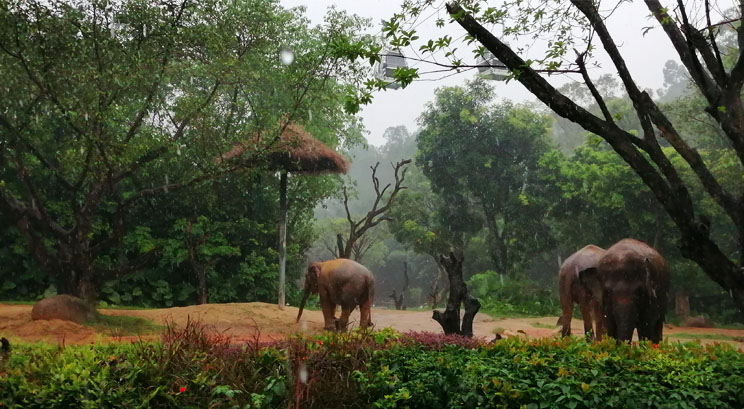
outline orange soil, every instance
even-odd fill
[[[276,305],[263,303],[234,303],[230,304],[215,304],[147,310],[99,310],[103,314],[117,316],[123,315],[145,318],[162,325],[171,324],[182,326],[189,320],[200,321],[214,331],[226,334],[236,343],[257,339],[263,341],[276,340],[297,332],[318,333],[322,331],[323,319],[321,311],[304,310],[301,323],[295,323],[297,308],[287,306],[281,311]],[[13,339],[35,342],[42,341],[58,344],[82,344],[96,342],[134,341],[140,338],[156,340],[157,334],[142,334],[138,336],[115,336],[97,333],[94,328],[60,320],[31,321],[31,305],[12,305],[0,304],[0,335]],[[559,333],[559,328],[554,326],[558,317],[524,318],[493,318],[479,312],[474,323],[474,335],[490,340],[497,331],[506,336],[551,337]],[[441,326],[431,318],[431,311],[401,311],[382,309],[374,309],[371,317],[376,328],[391,327],[399,331],[422,331],[441,332]],[[682,327],[667,325],[663,334],[673,340],[678,340],[674,334],[717,334],[744,338],[744,330]],[[573,334],[580,335],[583,325],[580,320],[573,320],[572,324]],[[359,314],[358,310],[351,315],[351,326],[358,324]],[[727,341],[741,347],[743,342]],[[702,343],[715,342],[711,339],[702,339]]]

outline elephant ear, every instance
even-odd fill
[[[653,267],[649,259],[645,257],[644,261],[645,271],[646,273],[644,282],[647,294],[653,299],[656,299],[657,297],[651,271],[652,271]]]
[[[595,298],[599,298],[601,290],[601,287],[599,281],[599,273],[597,267],[592,267],[577,272],[579,282],[588,294],[590,294]]]
[[[318,280],[321,271],[321,267],[319,263],[311,263],[308,267],[305,280],[307,285],[312,291],[316,291]]]

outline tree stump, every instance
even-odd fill
[[[689,318],[690,314],[689,295],[685,292],[678,292],[675,296],[675,313],[678,318],[683,322]]]
[[[406,310],[405,298],[405,294],[407,291],[409,286],[409,282],[407,262],[404,262],[404,268],[403,272],[404,278],[404,286],[399,296],[396,290],[393,290],[392,294],[389,297],[393,299],[396,310]]]
[[[445,334],[456,334],[470,337],[474,336],[472,326],[474,318],[480,307],[480,302],[469,294],[465,283],[462,277],[462,267],[463,257],[450,252],[450,257],[440,256],[440,261],[446,270],[449,282],[450,291],[446,308],[443,313],[437,310],[433,311],[432,318],[438,322],[442,327]],[[465,313],[462,319],[462,327],[460,324],[460,304],[464,302]]]

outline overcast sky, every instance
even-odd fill
[[[668,40],[655,21],[648,17],[648,11],[641,2],[627,2],[618,9],[609,21],[608,25],[635,79],[641,86],[654,89],[661,88],[663,83],[662,67],[668,59],[678,60]],[[416,81],[405,89],[391,90],[376,93],[371,104],[363,108],[361,115],[368,131],[367,140],[374,145],[384,144],[382,136],[385,129],[390,126],[405,125],[411,132],[417,128],[417,119],[427,103],[433,100],[435,88],[448,85],[460,85],[475,75],[472,70],[437,80],[445,74],[427,75],[425,79],[437,79]],[[399,9],[401,0],[280,0],[285,7],[303,6],[307,8],[306,14],[315,25],[321,23],[328,7],[333,5],[348,12],[372,19],[374,26],[369,32],[380,33],[381,19],[387,19]],[[530,101],[535,99],[522,85],[515,81],[507,83],[494,81],[497,98],[504,98],[516,101]],[[445,32],[435,26],[436,15],[428,18],[433,11],[424,11],[420,20],[428,19],[416,27],[422,39],[437,38]],[[446,23],[445,31],[455,39],[462,37],[465,31],[455,23]],[[608,59],[599,58],[603,68],[591,70],[590,75],[596,77],[606,72],[613,72]],[[581,80],[578,74],[551,77],[550,81],[557,85],[570,81]],[[420,71],[430,71],[435,67],[419,62]],[[652,25],[658,27],[643,36],[642,31],[643,27]],[[470,55],[470,50],[458,55],[464,58]],[[445,12],[441,17],[449,21]]]

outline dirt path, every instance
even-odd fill
[[[276,305],[263,303],[234,303],[230,304],[213,304],[163,309],[139,310],[100,310],[102,314],[114,316],[129,316],[145,318],[162,325],[171,323],[182,327],[189,320],[198,320],[216,331],[226,333],[237,343],[255,339],[268,340],[280,339],[296,332],[318,333],[322,330],[323,320],[321,311],[304,311],[301,323],[295,323],[297,309],[291,306],[279,311]],[[14,305],[0,304],[0,336],[28,341],[44,341],[53,343],[80,344],[95,342],[138,340],[138,335],[117,336],[102,335],[93,328],[59,320],[43,321],[31,321],[31,305]],[[509,336],[548,337],[556,335],[560,330],[554,325],[558,317],[496,319],[484,314],[477,314],[474,324],[474,335],[490,340],[496,332]],[[401,311],[381,309],[373,309],[372,316],[376,329],[391,327],[399,331],[421,331],[442,332],[439,324],[432,320],[430,311]],[[667,325],[664,334],[672,340],[689,340],[690,336],[704,336],[714,334],[722,340],[744,348],[744,343],[731,340],[732,336],[744,338],[744,330],[680,327]],[[574,334],[579,335],[583,324],[578,320],[574,320],[572,326]],[[351,316],[352,326],[359,321],[358,309]],[[139,334],[147,339],[157,338],[152,334]],[[715,339],[700,339],[704,343],[718,341]]]

